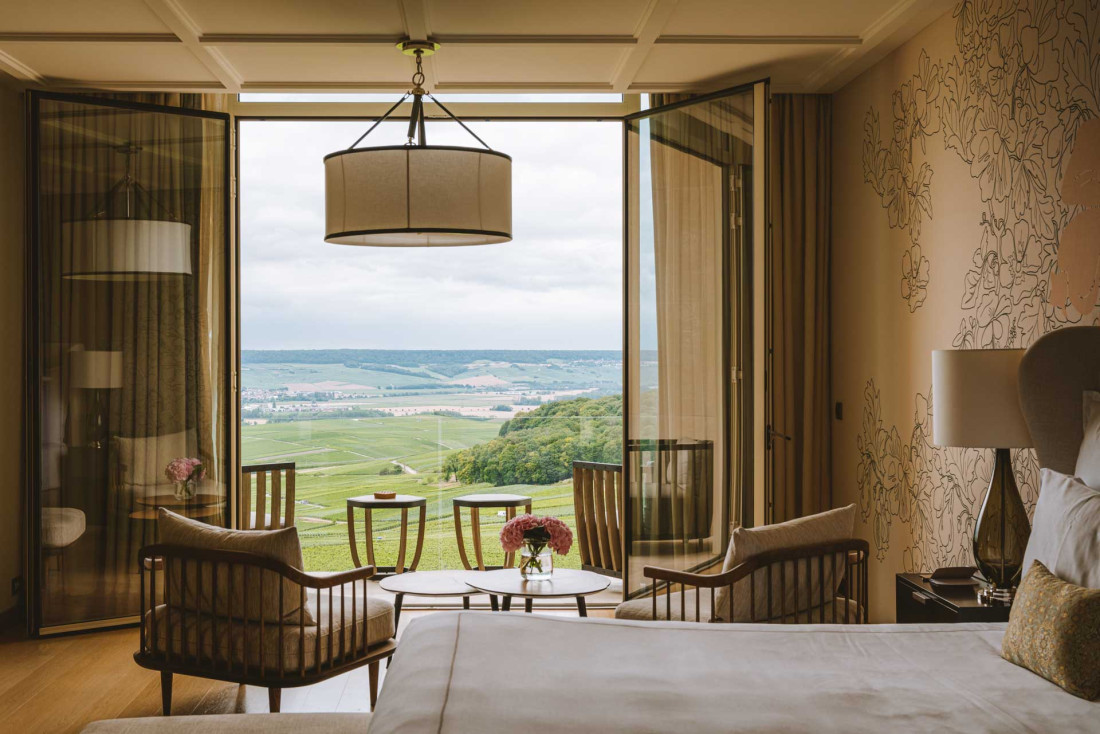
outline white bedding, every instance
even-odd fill
[[[1003,625],[871,625],[867,626],[706,624],[560,618],[521,614],[464,612],[432,615],[414,621],[403,634],[372,719],[370,734],[446,734],[498,732],[737,732],[879,734],[885,732],[1100,733],[1100,704],[1079,699],[1037,676],[999,657]]]

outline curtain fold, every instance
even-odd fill
[[[44,575],[42,623],[46,626],[125,616],[137,610],[136,551],[156,539],[155,512],[174,489],[163,473],[167,462],[181,456],[200,456],[209,466],[203,492],[225,495],[228,475],[224,450],[228,402],[225,386],[226,246],[225,157],[227,141],[222,120],[96,103],[107,99],[196,109],[225,102],[196,95],[144,94],[39,100],[38,224],[40,333],[43,373],[41,424],[42,462],[40,468],[44,533],[54,530],[49,523],[79,517],[84,525],[59,547],[39,549],[55,559]],[[190,275],[165,266],[149,273],[139,265],[161,250],[190,263]],[[175,223],[176,239],[156,232],[107,226],[118,219]],[[110,234],[92,235],[92,221],[101,222]],[[102,272],[107,256],[114,257],[111,276]],[[219,525],[217,510],[202,517]]]
[[[797,95],[772,95],[770,142],[770,199],[772,238],[770,255],[772,375],[770,399],[772,481],[770,522],[779,522],[831,508],[832,500],[831,482],[830,351],[830,212],[831,98],[827,95]]]

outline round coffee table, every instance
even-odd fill
[[[405,595],[429,597],[462,597],[464,609],[470,609],[470,596],[484,593],[466,583],[471,572],[450,570],[438,571],[413,571],[384,577],[379,584],[380,588],[395,595],[394,607],[395,613],[394,617],[395,631],[398,625],[403,601]],[[494,612],[497,608],[496,597],[492,595],[491,600]]]
[[[565,569],[555,569],[550,579],[535,581],[527,581],[523,579],[518,569],[500,569],[489,571],[470,573],[466,580],[469,585],[483,592],[503,596],[502,611],[509,611],[512,596],[524,598],[526,613],[532,612],[534,598],[552,598],[575,597],[580,617],[587,617],[585,597],[605,590],[610,584],[610,578],[588,571]]]

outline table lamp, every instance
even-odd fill
[[[1030,526],[1011,466],[1010,449],[1032,447],[1032,442],[1018,401],[1018,370],[1024,349],[989,349],[985,350],[936,350],[932,352],[933,392],[933,442],[939,446],[995,449],[995,459],[991,479],[974,528],[973,551],[976,564],[991,587],[984,597],[1010,604],[1021,574],[1023,557],[1030,533]]]
[[[107,438],[106,411],[103,400],[103,391],[122,388],[123,378],[122,351],[88,351],[80,350],[72,353],[70,384],[72,388],[92,391],[94,405],[89,430],[91,434],[89,445],[95,448],[102,448]]]

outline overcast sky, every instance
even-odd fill
[[[241,122],[241,273],[242,347],[246,349],[359,348],[420,349],[621,349],[621,122],[471,122],[471,126],[490,146],[513,157],[513,241],[505,244],[454,248],[378,248],[329,245],[323,242],[324,212],[323,155],[348,147],[369,125],[362,122]],[[428,124],[428,142],[477,146],[455,123]],[[376,129],[364,144],[401,144],[406,124],[396,123]]]

